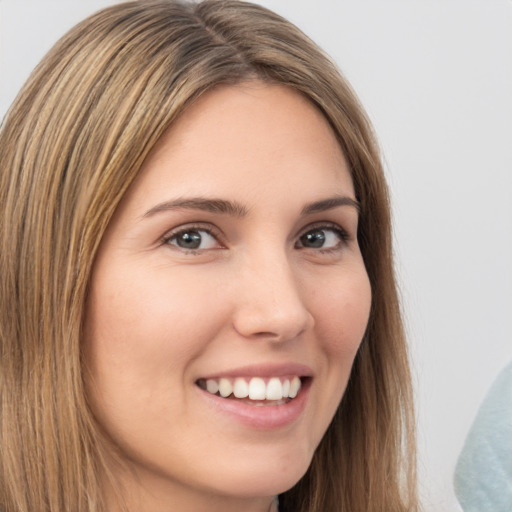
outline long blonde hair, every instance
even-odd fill
[[[35,70],[8,113],[0,132],[0,270],[0,343],[1,371],[0,508],[3,512],[40,512],[44,511],[105,512],[99,475],[108,474],[97,429],[84,392],[80,340],[88,283],[97,248],[119,201],[138,173],[147,154],[170,125],[198,96],[220,84],[234,84],[253,78],[293,87],[319,107],[333,128],[350,165],[356,193],[361,205],[359,242],[372,287],[372,310],[365,338],[357,356],[346,393],[306,475],[294,487],[280,496],[281,512],[333,512],[410,511],[416,508],[414,426],[408,361],[393,270],[389,199],[377,146],[368,120],[354,93],[333,64],[302,32],[279,16],[259,6],[230,0],[207,0],[196,5],[165,0],[133,1],[110,7],[85,20],[63,37]]]

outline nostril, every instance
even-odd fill
[[[253,336],[262,338],[265,337],[270,338],[279,336],[278,335],[278,334],[273,332],[267,331],[263,331],[261,332],[257,332],[253,334]]]

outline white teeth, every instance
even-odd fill
[[[252,400],[264,400],[266,393],[266,388],[264,380],[257,377],[251,379],[249,386],[249,398]]]
[[[216,394],[217,393],[219,389],[219,385],[217,381],[212,379],[208,379],[206,382],[206,388],[208,392],[212,394]]]
[[[301,386],[301,382],[299,378],[298,377],[294,377],[291,382],[290,385],[289,397],[291,398],[295,398],[296,397]]]
[[[228,397],[232,394],[237,398],[241,399],[248,398],[251,400],[260,401],[266,400],[276,402],[283,401],[284,404],[287,398],[296,398],[302,384],[300,378],[297,375],[290,380],[273,377],[266,382],[263,378],[258,377],[254,377],[250,379],[239,377],[233,380],[228,378],[210,379],[203,381],[202,387],[212,394],[217,394],[224,398]]]
[[[282,392],[282,396],[285,397],[289,397],[290,383],[291,382],[287,379],[286,378],[283,382],[282,387],[283,387]]]
[[[283,397],[283,388],[281,382],[278,378],[271,378],[267,384],[265,398],[268,400],[281,400]]]
[[[249,396],[249,386],[245,380],[246,379],[240,378],[236,378],[234,384],[233,389],[233,393],[236,398],[245,398]]]
[[[233,391],[233,388],[230,381],[229,380],[225,378],[221,378],[219,382],[219,392],[221,396],[225,398],[229,396]]]

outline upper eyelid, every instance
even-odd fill
[[[331,229],[342,232],[345,236],[350,236],[350,231],[345,228],[337,222],[327,221],[320,221],[314,222],[309,224],[301,229],[295,237],[299,237],[311,230],[324,228]]]
[[[220,242],[222,243],[223,234],[220,230],[213,225],[208,223],[203,223],[199,222],[197,223],[193,223],[182,225],[172,229],[168,230],[161,238],[164,242],[167,242],[173,238],[181,233],[189,231],[204,231],[208,233]]]

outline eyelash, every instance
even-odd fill
[[[351,239],[350,235],[339,225],[332,223],[321,222],[306,226],[297,237],[297,241],[294,246],[299,250],[312,249],[320,253],[326,254],[338,251]],[[210,225],[196,224],[181,227],[165,235],[162,239],[163,245],[172,245],[187,254],[199,254],[206,250],[212,249],[189,249],[183,248],[171,243],[172,241],[180,236],[190,232],[205,232],[217,241],[221,246],[223,243],[221,233]],[[334,247],[324,248],[318,248],[302,247],[298,245],[302,237],[313,231],[333,231],[339,238],[341,242]]]
[[[321,222],[306,226],[306,228],[302,230],[298,237],[295,247],[303,236],[313,231],[331,231],[335,233],[340,239],[340,243],[334,247],[313,249],[323,254],[333,253],[337,251],[341,250],[342,247],[346,245],[351,238],[347,231],[340,226],[336,224],[332,223]],[[307,247],[296,247],[301,250],[308,249]]]
[[[194,225],[188,225],[184,227],[181,227],[176,230],[166,234],[163,238],[162,241],[163,244],[174,245],[170,243],[173,239],[177,239],[181,235],[191,232],[206,232],[213,238],[221,245],[223,245],[222,237],[220,232],[212,227],[211,225],[196,224]],[[198,254],[205,250],[203,249],[188,249],[182,248],[176,245],[175,247],[180,250],[188,254]]]

